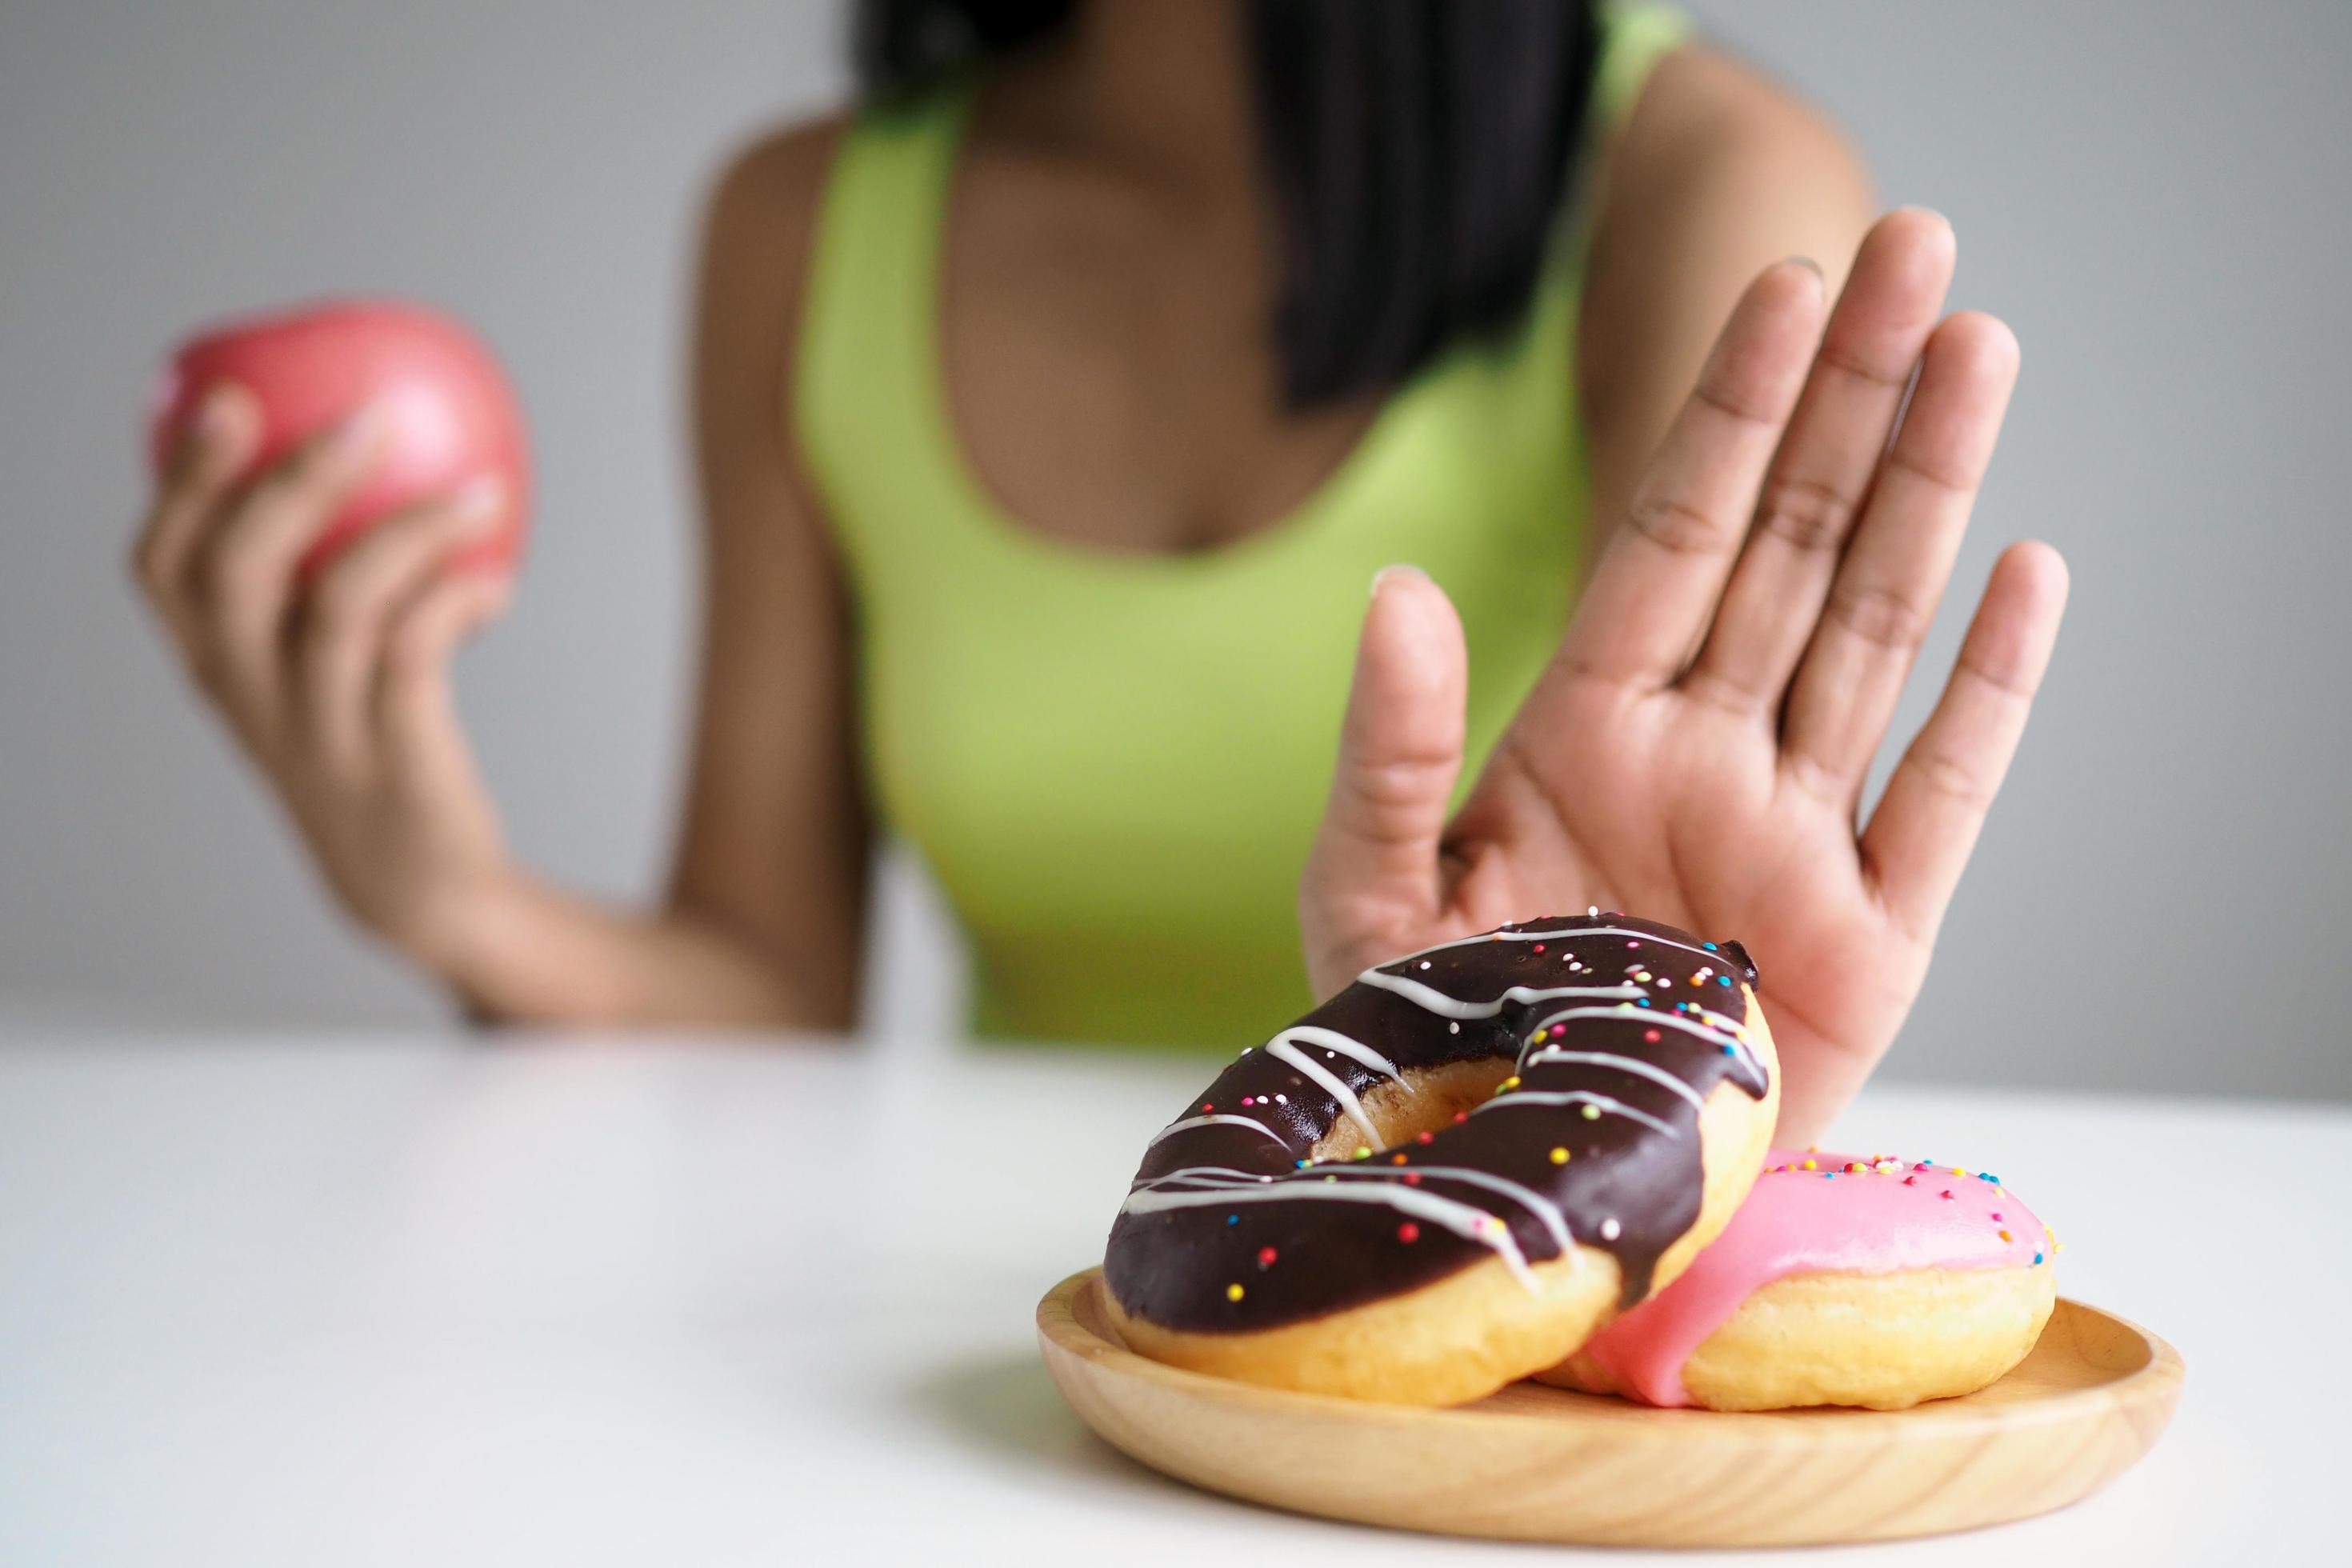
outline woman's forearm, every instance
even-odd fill
[[[839,1029],[853,1022],[804,992],[781,966],[721,924],[680,909],[640,915],[609,909],[517,873],[481,893],[463,918],[450,921],[446,942],[422,959],[477,1017],[493,1024],[545,1024],[595,1027],[660,1026],[782,1029]]]

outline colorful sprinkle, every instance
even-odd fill
[[[1600,1234],[1604,1240],[1612,1241],[1618,1239],[1622,1232],[1622,1227],[1618,1220],[1614,1216],[1603,1219],[1600,1227]]]
[[[2004,1243],[2011,1242],[2013,1238],[2011,1233],[2004,1227],[1999,1233],[2000,1237]]]
[[[1400,1225],[1397,1231],[1397,1237],[1400,1242],[1409,1244],[1416,1242],[1420,1236],[1419,1226],[1414,1222],[1407,1221]]]
[[[1565,1146],[1555,1146],[1550,1152],[1549,1158],[1553,1164],[1563,1164],[1569,1162],[1571,1153]]]
[[[1238,1214],[1229,1214],[1225,1223],[1229,1226],[1238,1225]]]
[[[1644,1030],[1643,1037],[1644,1043],[1654,1044],[1659,1043],[1662,1038],[1661,1031],[1654,1028]]]
[[[1244,1289],[1238,1281],[1228,1285],[1225,1293],[1228,1302],[1237,1302],[1244,1299]]]
[[[1270,1245],[1260,1247],[1257,1256],[1257,1262],[1261,1268],[1269,1267],[1275,1263],[1278,1256],[1276,1248]]]
[[[1433,1142],[1434,1133],[1430,1131],[1423,1131],[1415,1135],[1415,1142],[1425,1146]]]
[[[1597,1121],[1601,1114],[1600,1109],[1595,1105],[1588,1102],[1580,1106],[1580,1113],[1586,1121]]]
[[[1367,1146],[1358,1145],[1350,1157],[1355,1160],[1361,1160],[1368,1159],[1373,1152]]]

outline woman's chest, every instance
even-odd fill
[[[937,342],[947,428],[964,465],[1003,513],[1045,538],[1116,552],[1182,554],[1217,548],[1267,530],[1306,503],[1342,470],[1375,420],[1381,399],[1370,395],[1305,412],[1284,405],[1266,234],[1246,208],[1188,206],[1076,177],[999,167],[975,157],[959,180],[949,207],[939,266]]]

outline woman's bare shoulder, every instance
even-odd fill
[[[1657,65],[1611,157],[1612,194],[1627,197],[1642,190],[1670,193],[1709,181],[1760,186],[1759,195],[1783,197],[1808,193],[1827,202],[1866,201],[1870,191],[1862,159],[1850,138],[1818,105],[1759,68],[1712,44],[1695,43],[1675,50]]]
[[[1742,288],[1764,268],[1791,255],[1814,258],[1836,289],[1874,213],[1874,197],[1863,159],[1847,135],[1819,108],[1762,71],[1708,44],[1680,47],[1659,63],[1606,158],[1585,284],[1576,373],[1593,451],[1597,496],[1604,509],[1622,505],[1638,471],[1692,384],[1706,352]]]
[[[772,448],[788,426],[780,399],[787,395],[814,232],[829,171],[850,116],[843,113],[766,131],[743,143],[722,161],[705,191],[695,317],[698,426],[707,451],[717,448],[755,453]]]
[[[719,163],[705,199],[706,246],[712,249],[746,250],[770,259],[803,253],[814,226],[835,156],[854,115],[847,110],[763,130],[734,149]]]

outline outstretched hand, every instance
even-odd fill
[[[1331,798],[1301,883],[1300,914],[1311,982],[1327,996],[1364,968],[1427,944],[1541,914],[1612,908],[1744,942],[1757,960],[1784,1073],[1781,1139],[1810,1141],[1850,1098],[1892,1042],[1923,981],[1940,921],[2019,741],[2055,639],[2068,584],[2063,562],[2046,544],[2012,544],[1996,564],[1938,704],[1908,747],[1866,825],[1858,821],[1864,778],[1943,593],[2017,373],[2016,340],[1999,320],[1967,311],[1938,320],[1954,263],[1950,228],[1935,215],[1905,210],[1872,228],[1833,311],[1819,271],[1799,261],[1769,268],[1745,291],[1597,564],[1562,644],[1450,823],[1446,807],[1463,763],[1466,658],[1460,625],[1441,589],[1414,570],[1383,573],[1364,626]]]

